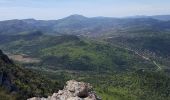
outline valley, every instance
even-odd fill
[[[73,79],[79,81],[83,81],[92,84],[97,95],[101,96],[102,100],[170,100],[170,72],[169,68],[170,60],[169,62],[170,38],[170,24],[169,20],[159,20],[155,18],[116,18],[98,17],[90,18],[79,15],[70,15],[72,16],[57,20],[47,20],[49,21],[31,19],[17,20],[0,21],[0,48],[7,56],[4,58],[13,63],[5,62],[3,57],[0,55],[1,72],[6,74],[9,78],[11,84],[18,88],[11,91],[4,89],[5,84],[0,85],[4,88],[0,89],[0,96],[12,98],[14,96],[18,100],[24,100],[33,97],[45,97],[63,88],[65,82]],[[17,94],[12,95],[13,91]],[[5,56],[2,52],[1,55]]]

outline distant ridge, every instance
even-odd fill
[[[169,22],[164,22],[170,20],[170,15],[147,16],[137,16],[126,18],[121,18],[101,17],[86,17],[81,15],[75,14],[73,15],[71,15],[62,19],[56,20],[40,20],[30,19],[16,20],[0,21],[0,35],[15,35],[20,34],[27,33],[31,31],[40,31],[45,34],[56,35],[66,34],[73,35],[85,36],[92,37],[103,36],[114,33],[120,33],[116,31],[126,31],[130,30],[146,28],[143,30],[161,31],[163,31],[162,32],[170,29],[170,27]]]
[[[163,21],[170,21],[170,15],[158,15],[150,16],[142,15],[138,15],[136,16],[126,17],[129,18],[151,18]]]

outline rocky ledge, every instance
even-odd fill
[[[53,95],[48,97],[49,98],[44,98],[34,97],[26,100],[102,100],[98,97],[97,96],[96,94],[93,90],[92,92],[92,87],[89,83],[79,82],[78,82],[74,80],[69,80],[71,81],[67,81],[66,85],[63,90],[59,90],[58,93],[54,93]]]

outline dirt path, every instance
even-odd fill
[[[122,47],[118,46],[119,47],[127,50],[133,52],[137,55],[145,60],[150,61],[156,66],[159,68],[156,70],[162,70],[161,66],[155,61],[150,59],[150,58],[143,55],[142,55],[136,51],[126,47]]]
[[[150,59],[150,58],[143,55],[142,55],[136,51],[133,50],[128,48],[124,48],[126,49],[135,53],[135,54],[148,61],[151,61],[154,65],[158,67],[158,70],[161,70],[162,69],[160,65],[156,63],[158,62],[155,61]]]

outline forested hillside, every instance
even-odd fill
[[[36,72],[29,70],[31,69],[25,69],[22,67],[14,64],[14,62],[10,60],[7,56],[0,51],[0,88],[0,94],[1,100],[22,100],[32,96],[46,96],[51,93],[58,90],[58,89],[62,88],[62,85],[61,85],[56,81],[49,80],[48,78],[44,78],[44,76],[40,75],[41,74]]]
[[[123,18],[116,18],[98,17],[90,18],[79,15],[73,15],[62,19],[45,21],[32,19],[0,21],[0,49],[2,49],[6,55],[0,52],[0,95],[5,100],[21,100],[35,96],[39,97],[46,96],[63,87],[65,82],[71,79],[88,82],[92,84],[98,95],[102,97],[103,100],[170,100],[170,79],[168,75],[170,75],[169,65],[170,63],[169,59],[170,43],[170,21],[158,19],[166,16]]]
[[[82,39],[76,36],[71,35],[53,36],[44,35],[39,33],[40,32],[36,32],[28,35],[22,35],[10,36],[6,38],[2,36],[1,43],[5,42],[4,44],[0,45],[3,50],[7,51],[14,54],[18,54],[22,55],[25,54],[28,56],[40,59],[40,62],[34,64],[34,66],[45,67],[55,70],[63,69],[68,70],[90,71],[101,71],[105,72],[110,71],[123,71],[141,69],[151,70],[155,70],[158,68],[153,63],[137,55],[130,51],[117,47],[112,46],[107,43],[94,41],[86,39]],[[7,40],[10,38],[10,41]]]

